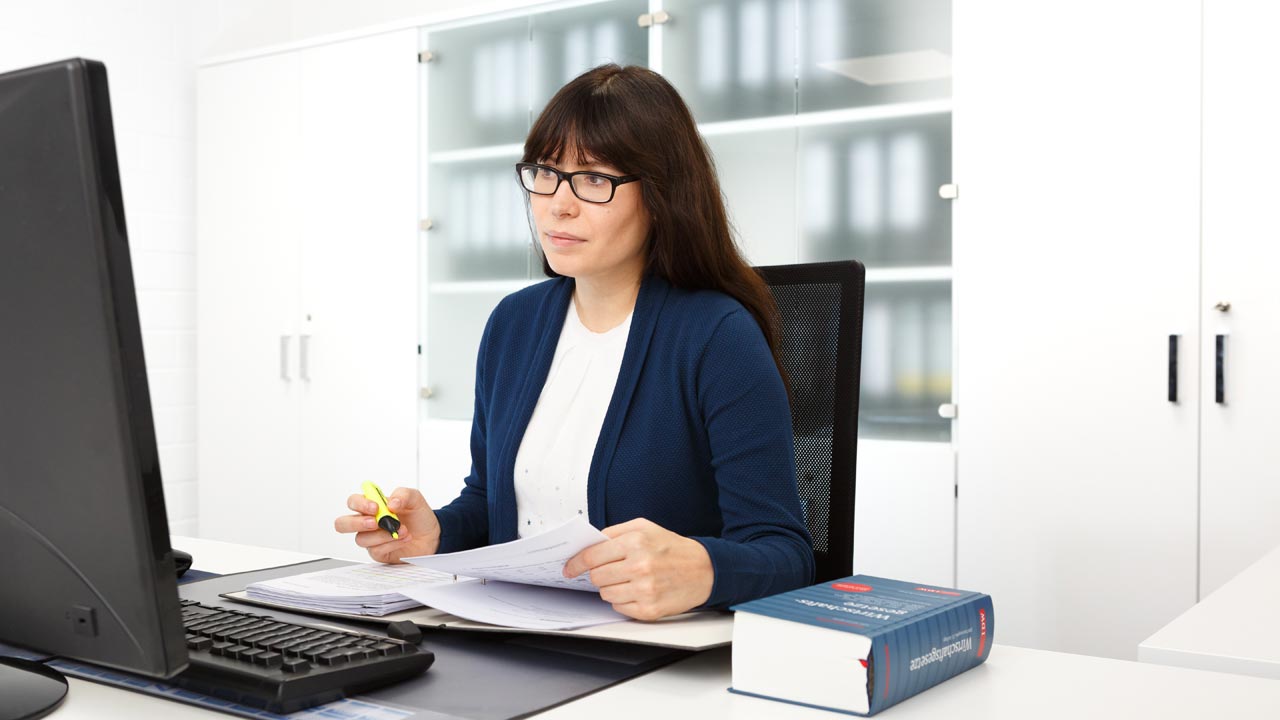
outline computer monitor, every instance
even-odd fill
[[[0,75],[0,554],[0,642],[151,676],[167,677],[185,668],[187,656],[171,551],[118,172],[105,66],[98,62],[74,59]],[[8,659],[0,667],[0,717],[36,717],[59,703],[65,691],[49,681],[47,667]]]

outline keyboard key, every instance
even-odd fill
[[[274,645],[278,643],[283,633],[269,633],[265,635],[253,638],[248,642],[259,648],[270,650],[275,650]]]
[[[269,632],[261,629],[251,628],[247,628],[239,631],[229,636],[229,639],[245,644],[251,644],[253,639],[270,634]]]
[[[310,643],[304,639],[301,640],[287,640],[283,642],[277,643],[269,649],[280,652],[284,652],[293,655],[299,654],[299,649],[305,647]]]
[[[335,650],[335,646],[328,644],[321,644],[312,648],[304,649],[300,653],[302,657],[312,661],[318,661],[320,657]]]
[[[216,640],[223,641],[229,640],[230,636],[242,632],[241,626],[237,624],[232,624],[205,632],[204,634]]]
[[[280,633],[280,640],[283,641],[294,639],[298,639],[311,634],[311,630],[306,628],[292,627]]]
[[[241,652],[251,649],[245,645],[235,644],[223,649],[221,654],[232,659],[238,659]]]
[[[208,649],[213,645],[213,641],[211,639],[202,637],[194,637],[196,638],[188,639],[186,644],[189,649],[198,651],[202,651]]]
[[[265,651],[260,654],[255,656],[253,660],[255,664],[267,667],[280,667],[284,658],[281,654],[276,652]]]
[[[307,660],[299,658],[288,658],[283,661],[282,669],[286,672],[302,672],[310,669],[311,663]]]
[[[344,650],[338,649],[321,655],[316,658],[320,664],[333,666],[340,665],[347,663],[350,659],[346,654]]]
[[[317,640],[321,632],[313,629],[301,629],[301,631],[294,634],[290,637],[289,642],[313,642]]]
[[[257,648],[250,648],[238,653],[238,659],[246,662],[255,660],[253,659],[268,651]]]

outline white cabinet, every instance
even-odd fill
[[[200,532],[202,536],[331,555],[358,555],[349,539],[333,532],[332,519],[345,511],[345,499],[368,478],[389,488],[417,483],[417,173],[418,103],[417,32],[410,30],[202,68],[199,75],[198,391],[199,421]]]
[[[291,53],[202,69],[198,79],[197,154],[197,439],[199,530],[203,537],[291,549],[299,547],[299,514],[278,509],[297,507],[299,486],[298,450],[300,434],[296,382],[299,236],[295,213],[284,210],[298,207],[296,173],[299,161],[299,58]]]
[[[1203,398],[1201,404],[1201,560],[1200,591],[1203,598],[1280,543],[1280,445],[1276,438],[1276,414],[1280,407],[1280,297],[1273,274],[1280,265],[1280,223],[1274,211],[1277,188],[1274,174],[1280,163],[1280,100],[1272,88],[1274,63],[1264,49],[1270,46],[1269,34],[1280,22],[1280,6],[1243,0],[1211,0],[1204,3],[1203,290],[1199,307],[1202,332],[1200,346]],[[1217,402],[1217,337],[1222,336],[1223,398]],[[1225,312],[1214,307],[1220,303],[1231,304]]]
[[[1197,298],[1199,278],[1200,4],[1092,1],[1052,5],[1007,1],[955,5],[955,177],[961,192],[954,209],[955,306],[961,331],[957,365],[958,436],[957,583],[992,594],[999,609],[1001,643],[1133,659],[1139,642],[1195,602],[1197,538]],[[1167,398],[1170,334],[1182,336],[1178,403]]]
[[[1272,170],[1280,163],[1279,110],[1263,48],[1280,16],[1280,7],[1237,0],[1169,4],[1153,1],[1042,6],[1013,2],[964,5],[957,9],[956,176],[964,191],[955,208],[956,304],[964,339],[959,354],[958,583],[990,592],[1001,607],[1001,638],[1011,644],[1132,658],[1137,643],[1280,543],[1280,455],[1271,417],[1280,400],[1273,359],[1280,353],[1280,298],[1271,275],[1280,258]],[[1018,33],[992,34],[1001,22]],[[1148,32],[1153,17],[1160,17],[1160,32]]]

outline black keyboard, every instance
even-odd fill
[[[173,684],[204,694],[279,713],[288,713],[356,694],[418,675],[432,664],[435,654],[398,639],[278,621],[271,617],[199,604],[191,600],[181,601],[190,663],[188,668],[170,680]]]

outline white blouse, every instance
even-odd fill
[[[562,524],[575,515],[587,515],[588,502],[587,487],[589,470],[598,438],[617,380],[632,319],[632,313],[618,326],[603,333],[594,333],[583,325],[572,299],[547,377],[516,456],[514,484],[517,508],[519,538],[533,536]]]

